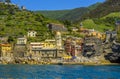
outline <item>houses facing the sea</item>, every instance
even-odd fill
[[[81,54],[82,50],[83,39],[81,38],[70,37],[66,39],[64,45],[65,51],[67,55],[74,56],[79,56]]]
[[[102,43],[103,41],[108,42],[109,40],[110,39],[115,38],[117,33],[115,32],[117,31],[107,31],[106,33],[102,33],[94,30],[95,29],[86,29],[82,27],[82,24],[79,29],[75,28],[72,28],[72,31],[75,32],[79,31],[79,33],[84,34],[86,38],[75,37],[71,36],[67,36],[63,38],[62,35],[63,34],[66,32],[67,32],[67,30],[63,25],[59,24],[55,24],[51,23],[52,24],[48,24],[47,26],[52,33],[54,33],[55,38],[51,39],[46,39],[46,40],[41,42],[37,41],[37,42],[33,40],[34,41],[28,41],[29,38],[36,38],[37,36],[37,32],[35,30],[31,30],[27,32],[27,34],[21,37],[21,36],[16,39],[16,43],[9,44],[4,41],[2,36],[0,39],[1,40],[0,49],[0,57],[6,58],[7,57],[11,58],[15,58],[17,57],[22,58],[24,57],[36,59],[41,58],[61,58],[65,56],[78,57],[85,54],[82,53],[85,52],[89,52],[89,49],[91,49],[93,53],[97,49],[93,48],[97,45],[101,45],[99,43],[103,44]],[[93,45],[92,41],[96,42]],[[93,39],[95,39],[95,40],[91,40]],[[91,44],[92,42],[92,46]],[[92,39],[91,38],[92,36]],[[88,39],[89,38],[91,39]],[[88,41],[90,42],[87,42]]]
[[[65,27],[63,25],[57,24],[52,24],[52,27],[54,27],[52,30],[53,33],[54,31],[55,38],[53,39],[46,39],[46,40],[41,42],[37,42],[33,40],[34,41],[28,41],[29,38],[35,38],[36,40],[37,36],[37,32],[34,30],[29,30],[26,35],[22,36],[16,38],[16,42],[15,43],[11,43],[11,44],[6,43],[7,41],[4,42],[3,37],[1,37],[0,53],[0,57],[4,57],[2,58],[9,57],[20,58],[24,57],[37,58],[49,58],[49,57],[53,58],[62,57],[62,55],[61,55],[64,51],[62,40],[61,33],[64,29]]]

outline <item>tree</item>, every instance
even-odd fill
[[[8,43],[10,43],[14,41],[14,38],[11,36],[9,36],[8,39]]]

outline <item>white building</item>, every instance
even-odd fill
[[[27,44],[27,38],[23,37],[22,38],[18,38],[17,40],[17,44]]]
[[[31,37],[36,37],[37,32],[35,31],[28,31],[28,35],[26,36]]]
[[[91,32],[95,32],[94,27],[93,29],[89,29],[90,34]]]
[[[78,30],[78,28],[74,27],[72,27],[72,31],[75,32],[79,31]]]
[[[35,50],[42,49],[44,45],[44,43],[38,42],[31,42],[30,44],[30,48],[31,50]]]
[[[22,10],[26,10],[26,7],[24,6],[21,7]]]

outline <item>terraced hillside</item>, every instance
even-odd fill
[[[39,40],[43,41],[42,40],[46,39],[46,37],[48,37],[49,39],[50,35],[48,36],[46,36],[46,35],[50,34],[47,27],[46,26],[47,23],[52,22],[56,22],[58,21],[51,20],[44,17],[43,15],[31,12],[32,11],[23,10],[19,8],[15,5],[10,4],[0,3],[0,36],[4,37],[3,36],[11,37],[15,38],[19,36],[26,35],[29,30],[33,30],[37,31],[37,36],[38,34]]]

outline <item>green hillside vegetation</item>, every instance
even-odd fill
[[[78,8],[70,10],[63,10],[62,12],[62,10],[55,12],[57,11],[52,11],[53,14],[49,13],[49,11],[44,11],[43,13],[46,17],[54,19],[60,20],[64,21],[62,20],[66,20],[74,22],[84,20],[88,18],[100,18],[105,16],[111,13],[115,12],[119,12],[120,8],[120,0],[106,0],[105,2],[101,3],[97,3],[87,7],[81,8],[83,7],[79,8]],[[40,11],[41,13],[43,12],[41,11]]]
[[[94,9],[99,5],[102,4],[98,2],[98,3],[92,5],[87,7],[82,7],[69,10],[63,10],[49,11],[35,11],[35,12],[43,14],[44,16],[52,19],[60,20],[64,21],[62,20],[66,21],[64,20],[73,21],[71,22],[79,21],[81,18],[81,16],[87,13],[90,13],[88,12]]]
[[[90,19],[86,19],[88,20],[85,20],[82,22],[84,27],[90,29],[94,29],[101,32],[106,32],[104,31],[111,29],[112,31],[114,26],[110,25],[112,26],[105,26],[107,25],[100,23],[102,24],[97,24],[93,21],[95,20]]]
[[[120,14],[119,16],[120,13],[118,12],[113,12],[115,13],[111,13],[105,16],[104,17],[91,19],[87,19],[83,21],[82,22],[85,28],[93,29],[94,27],[94,29],[99,31],[104,32],[107,30],[114,30],[115,28],[115,22],[118,20],[120,20]]]
[[[92,10],[87,14],[86,13],[83,17],[82,15],[82,21],[83,19],[84,26],[88,27],[87,28],[92,26],[92,28],[94,27],[92,25],[96,26],[95,27],[95,29],[97,29],[101,31],[112,30],[116,29],[115,28],[115,22],[119,20],[120,20],[120,11],[119,13],[120,9],[120,0],[106,0],[105,2],[99,5],[98,6],[96,9]],[[117,36],[119,43],[120,41],[120,34],[118,31],[118,36]],[[87,21],[91,20],[94,22],[90,22],[90,23],[89,25],[86,21],[87,18]],[[97,27],[100,26],[99,28]],[[88,19],[89,18],[91,19]]]
[[[0,36],[2,37],[6,36],[13,40],[18,37],[21,36],[27,35],[27,33],[29,30],[33,30],[37,31],[37,38],[29,38],[28,41],[43,41],[48,38],[52,38],[54,37],[52,33],[50,33],[50,32],[47,27],[46,28],[47,23],[61,23],[58,21],[49,19],[45,17],[41,14],[38,12],[33,12],[25,10],[19,9],[16,5],[12,5],[8,4],[0,3]],[[61,14],[59,15],[59,11],[53,12],[55,11],[51,11],[52,16],[52,18],[54,14],[55,15],[54,18],[58,19],[57,17],[59,17],[59,21],[60,20],[62,20],[63,24],[68,28],[69,34],[73,34],[71,35],[76,36],[83,37],[79,34],[74,34],[70,32],[72,32],[71,28],[73,27],[77,27],[78,28],[80,23],[81,15],[84,15],[82,18],[84,17],[86,19],[82,21],[84,27],[86,28],[93,29],[97,30],[101,32],[105,32],[107,30],[114,30],[116,20],[120,20],[120,13],[116,10],[118,9],[117,7],[114,11],[116,12],[109,11],[108,13],[110,13],[105,15],[105,14],[99,13],[99,15],[101,14],[101,16],[99,16],[98,17],[98,13],[97,13],[93,15],[97,15],[96,17],[89,17],[88,14],[89,14],[90,16],[92,11],[92,13],[96,11],[96,6],[99,9],[100,6],[104,4],[104,5],[107,4],[108,7],[108,2],[110,1],[110,3],[109,5],[112,5],[111,1],[113,1],[113,0],[108,0],[102,4],[99,4],[99,3],[95,5],[89,6],[89,8],[84,8],[84,7],[71,10],[67,10],[61,11]],[[48,11],[42,11],[44,12],[49,15]],[[73,23],[72,20],[76,22],[76,21],[80,21],[77,23]],[[105,8],[104,9],[110,10],[109,7]],[[88,13],[87,15],[85,15],[83,14]],[[115,4],[114,2],[113,4]],[[98,9],[97,11],[99,11]],[[89,13],[90,10],[90,14]],[[115,0],[116,1],[118,0]],[[118,5],[117,6],[118,8]],[[61,18],[62,17],[64,18]]]
[[[103,3],[98,2],[92,5],[88,6],[88,9],[91,11],[95,9],[101,4]]]
[[[70,12],[70,10],[57,10],[53,11],[36,11],[37,13],[41,13],[42,14],[46,17],[53,19],[58,19],[62,17],[66,14]]]
[[[98,7],[93,10],[88,13],[90,14],[87,14],[83,17],[85,18],[86,15],[86,18],[89,18],[87,17],[92,18],[99,18],[114,12],[119,12],[120,10],[120,0],[106,0],[105,2],[99,5],[98,6]]]
[[[38,41],[42,41],[46,39],[47,38],[52,38],[52,34],[50,33],[49,32],[47,27],[46,26],[47,23],[52,22],[59,22],[57,21],[48,19],[43,16],[43,15],[36,13],[25,10],[23,10],[19,9],[16,5],[10,5],[2,3],[0,3],[0,33],[1,37],[7,36],[8,37],[12,37],[13,39],[20,36],[27,35],[27,33],[29,30],[33,30],[37,31],[37,34],[38,38],[36,39],[31,39],[29,40]]]
[[[109,17],[120,17],[120,12],[114,12],[112,13],[111,13],[103,17],[103,19]]]
[[[67,20],[73,22],[79,21],[82,15],[84,15],[84,14],[89,12],[89,10],[87,8],[83,7],[79,8],[77,8],[70,11],[69,13],[63,15],[65,16],[58,18],[58,20],[62,20],[60,21]]]

